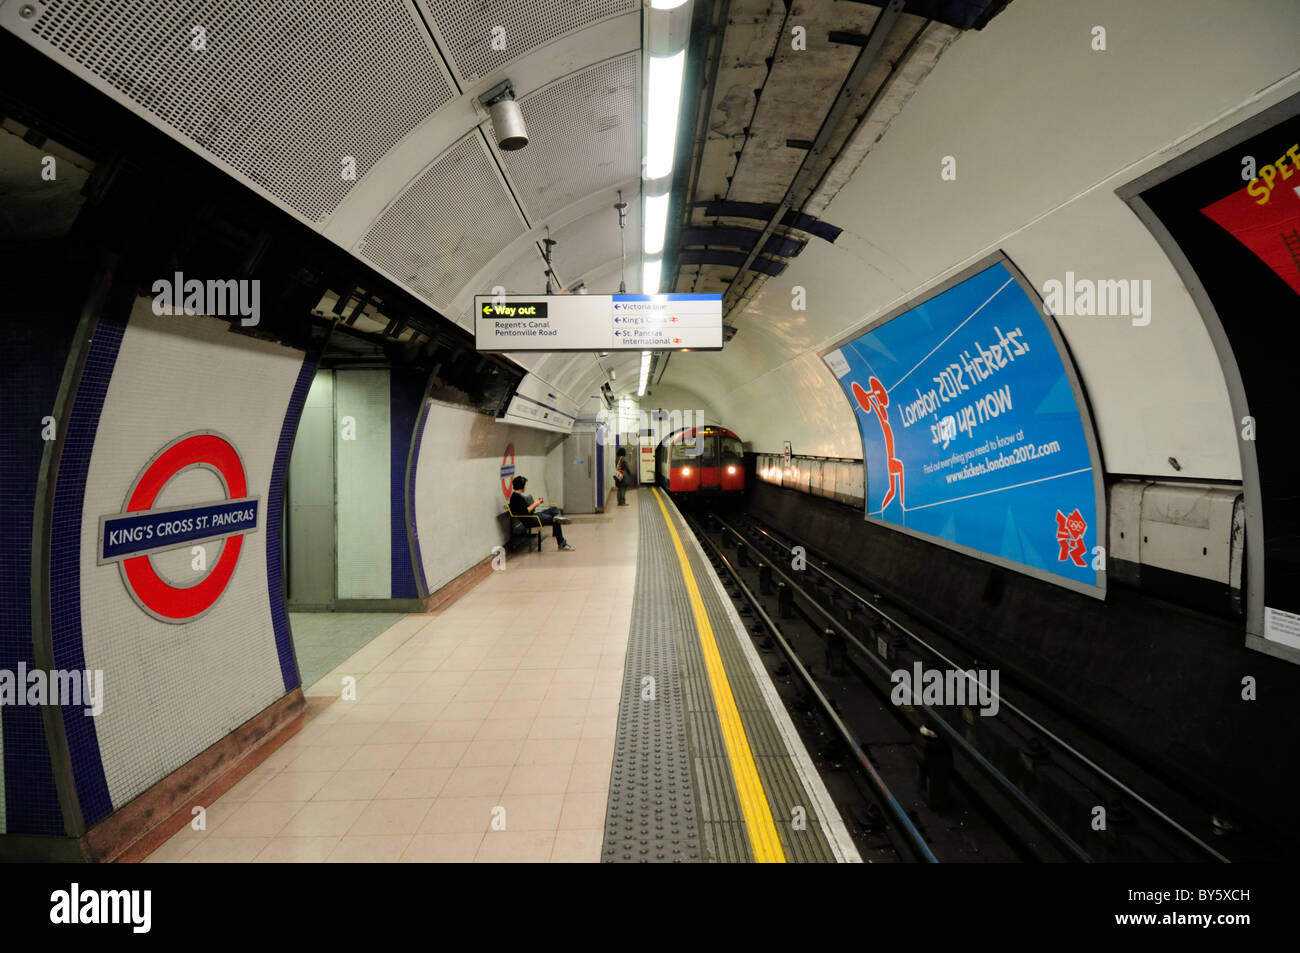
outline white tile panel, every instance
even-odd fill
[[[432,593],[489,555],[503,541],[501,513],[508,498],[502,489],[500,472],[506,447],[513,444],[515,455],[515,472],[528,478],[528,494],[557,501],[563,498],[559,464],[564,435],[498,423],[483,414],[431,401],[421,442],[415,482],[414,509],[427,583]]]
[[[81,535],[81,619],[86,666],[104,673],[104,709],[94,724],[113,807],[121,806],[285,694],[268,599],[265,510],[273,461],[287,407],[303,358],[302,351],[232,333],[228,322],[202,317],[152,315],[149,298],[139,298],[125,333],[99,422],[87,474]],[[242,456],[250,494],[262,498],[259,529],[245,537],[238,565],[223,595],[206,615],[184,625],[163,623],[144,613],[128,593],[117,564],[96,565],[99,516],[121,512],[130,485],[156,452],[178,437],[196,430],[214,430],[229,439]],[[222,488],[211,470],[184,471],[159,495],[159,506],[212,501]],[[178,585],[195,584],[201,574],[191,569],[189,548],[151,558],[161,575]],[[209,567],[220,553],[209,544]]]

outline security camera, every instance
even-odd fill
[[[513,85],[507,80],[490,90],[481,97],[480,101],[489,111],[499,148],[505,151],[513,151],[521,149],[528,144],[529,140],[521,109],[514,97]]]

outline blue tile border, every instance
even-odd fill
[[[294,440],[304,405],[316,371],[316,362],[305,354],[287,407],[275,454],[268,493],[266,531],[266,557],[268,596],[276,646],[286,693],[300,686],[300,676],[295,656],[287,610],[284,597],[281,543],[281,532],[284,485]]]
[[[0,402],[6,409],[0,420],[0,437],[6,450],[0,456],[0,669],[17,674],[19,665],[35,670],[32,600],[33,514],[44,502],[36,500],[45,445],[42,435],[42,418],[55,412],[60,384],[69,356],[69,342],[76,328],[46,317],[41,321],[8,329],[4,353],[0,355]],[[42,708],[28,705],[6,705],[0,708],[0,730],[3,734],[5,831],[10,834],[63,835],[66,828],[54,778]]]
[[[106,394],[114,370],[126,327],[126,317],[100,320],[90,341],[70,415],[66,423],[57,471],[50,531],[50,626],[54,665],[57,669],[78,671],[86,669],[81,611],[81,538],[87,474]],[[85,717],[83,707],[63,706],[63,720],[73,777],[84,824],[88,828],[113,812],[93,717]]]
[[[390,536],[391,598],[420,598],[412,562],[413,547],[418,554],[418,543],[413,522],[408,519],[408,493],[409,481],[408,466],[413,448],[418,454],[419,426],[423,420],[424,377],[395,368],[390,373]]]
[[[423,562],[421,546],[418,534],[418,523],[415,512],[416,475],[418,470],[422,440],[431,405],[425,400],[418,418],[407,476],[407,493],[406,498],[409,508],[409,521],[413,552],[420,593],[427,596],[429,591]]]

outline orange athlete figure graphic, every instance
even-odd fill
[[[886,449],[890,486],[881,504],[881,513],[889,505],[897,491],[901,505],[905,506],[904,469],[902,461],[895,456],[894,437],[886,409],[889,403],[888,394],[882,384],[874,375],[869,380],[870,391],[865,390],[856,382],[851,383],[853,395],[861,409],[868,414],[874,412],[878,418],[882,431]]]

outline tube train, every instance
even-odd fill
[[[734,432],[721,427],[707,426],[702,428],[686,428],[668,435],[659,444],[656,451],[657,484],[675,495],[743,494],[746,484],[743,443]]]

